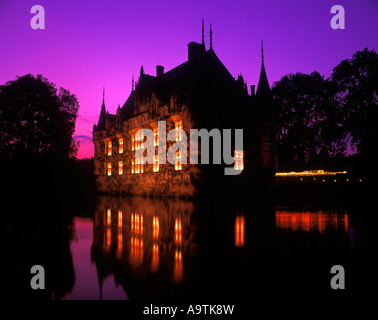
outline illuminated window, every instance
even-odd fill
[[[234,169],[237,170],[241,170],[241,172],[244,168],[244,162],[243,155],[243,151],[241,151],[235,150],[234,159]]]
[[[118,173],[119,175],[123,175],[123,161],[119,161],[118,164]]]
[[[107,151],[108,156],[111,156],[112,154],[112,141],[108,141],[108,145],[107,143],[108,147],[108,153]]]
[[[109,176],[111,176],[112,172],[112,167],[111,162],[108,162],[108,164],[107,169],[108,167],[107,174]]]
[[[123,152],[123,138],[119,138],[119,154],[122,154]]]
[[[154,159],[153,170],[154,172],[158,172],[159,170],[159,156],[157,155],[155,155]]]
[[[135,135],[132,135],[131,140],[132,140],[131,143],[132,141],[132,146],[131,147],[133,152],[135,149]]]
[[[175,137],[175,141],[182,141],[182,132],[183,126],[182,121],[179,121],[175,122],[175,133],[176,131]]]
[[[138,158],[134,160],[133,158],[131,161],[131,173],[134,174],[143,173],[144,171],[144,159],[142,158]]]
[[[182,168],[182,156],[180,151],[178,150],[176,150],[175,157],[175,170],[181,170]]]
[[[154,136],[154,146],[158,146],[159,144],[159,133],[158,128],[154,128],[153,132]]]
[[[138,150],[143,148],[144,146],[144,135],[143,133],[138,131],[136,135],[135,136],[135,150]]]

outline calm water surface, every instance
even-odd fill
[[[367,271],[375,267],[376,238],[374,234],[376,225],[369,210],[360,208],[339,208],[299,206],[276,206],[256,200],[245,203],[237,201],[208,201],[202,204],[184,200],[152,199],[137,197],[118,197],[98,196],[92,218],[53,219],[49,207],[44,216],[33,227],[26,223],[16,223],[8,227],[5,256],[8,262],[10,279],[7,283],[9,296],[36,299],[158,299],[205,298],[227,299],[286,298],[369,298],[375,296],[376,275]],[[30,265],[41,264],[46,268],[46,290],[37,292],[30,289]],[[330,286],[330,268],[337,263],[346,269],[346,290],[332,290]]]
[[[337,263],[346,267],[349,278],[355,282],[349,293],[353,295],[367,294],[358,282],[365,280],[357,273],[365,262],[359,264],[361,240],[359,227],[347,209],[339,209],[276,207],[265,205],[247,206],[230,204],[222,206],[198,205],[188,201],[135,198],[99,197],[93,219],[74,218],[75,235],[70,244],[76,282],[71,290],[62,299],[132,299],[155,298],[198,298],[212,297],[229,299],[311,297],[336,297],[334,291],[330,289],[330,268]],[[344,292],[337,297],[345,297]]]

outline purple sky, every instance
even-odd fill
[[[209,23],[213,24],[213,42],[215,52],[235,78],[241,72],[249,85],[257,84],[260,68],[260,43],[263,38],[266,69],[270,85],[286,74],[298,72],[309,73],[315,70],[328,77],[335,66],[343,59],[351,58],[353,53],[366,47],[377,50],[378,38],[378,0],[313,1],[303,0],[226,1],[222,0],[161,1],[59,0],[0,0],[0,85],[26,73],[43,74],[50,81],[69,90],[77,95],[80,105],[76,134],[82,142],[78,157],[93,156],[93,146],[90,140],[93,123],[97,122],[102,101],[102,86],[106,87],[106,107],[113,114],[119,104],[123,105],[131,90],[131,78],[134,73],[137,80],[141,63],[146,73],[155,75],[157,62],[165,66],[166,72],[187,60],[187,44],[192,41],[201,42],[201,18],[205,19],[205,44],[209,46]],[[34,30],[30,27],[31,7],[38,4],[45,7],[46,30]],[[334,30],[330,28],[331,7],[336,4],[345,6],[345,30]]]

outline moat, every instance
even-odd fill
[[[254,200],[248,203],[232,201],[196,203],[188,200],[126,197],[97,196],[93,215],[58,219],[44,218],[50,222],[37,226],[19,224],[8,229],[6,257],[9,262],[9,272],[18,283],[10,292],[12,296],[51,299],[182,299],[189,298],[240,299],[343,298],[372,297],[376,277],[368,272],[373,264],[374,237],[371,232],[377,227],[371,224],[375,218],[363,207],[288,205],[272,205]],[[46,268],[46,290],[42,293],[28,289],[31,276],[27,266],[39,263]],[[330,270],[333,265],[342,265],[345,269],[346,290],[331,290],[330,283],[332,276]]]

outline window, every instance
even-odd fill
[[[154,128],[153,132],[154,134],[154,146],[158,146],[159,144],[159,133],[158,128]]]
[[[132,159],[131,162],[131,173],[134,174],[143,173],[144,171],[144,162],[143,158],[138,158],[136,159]]]
[[[153,172],[158,172],[159,170],[159,156],[157,155],[155,155],[154,160],[153,168]]]
[[[122,154],[123,152],[123,138],[119,138],[119,154]]]
[[[176,132],[175,141],[182,141],[182,132],[183,126],[182,121],[178,121],[176,122],[175,123],[175,130]]]
[[[106,177],[107,173],[107,164],[105,161],[104,166],[104,174]]]
[[[112,172],[111,174],[112,169],[112,165],[111,162],[108,162],[107,171],[107,175],[110,176],[111,176]]]
[[[181,152],[178,150],[176,150],[175,157],[175,170],[180,170],[182,169],[182,165],[181,161],[182,157]]]
[[[234,159],[234,169],[237,170],[241,170],[241,172],[244,168],[244,162],[243,155],[243,151],[235,150]]]
[[[138,150],[143,148],[144,146],[144,135],[143,133],[138,131],[136,135],[135,136],[135,150]]]
[[[135,159],[135,173],[143,173],[144,171],[144,167],[143,160],[144,159],[139,158]]]
[[[111,156],[112,154],[112,141],[108,141],[108,153],[107,151],[108,156]]]
[[[123,161],[119,161],[118,164],[118,173],[119,175],[123,175]]]
[[[108,144],[106,140],[104,143],[104,152],[106,156],[107,154],[107,146]]]
[[[132,143],[132,151],[136,150],[135,149],[135,135],[132,135],[132,139],[131,137]]]

